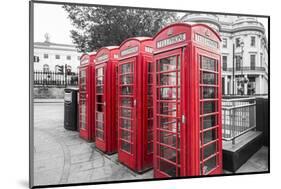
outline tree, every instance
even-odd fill
[[[151,37],[157,33],[162,27],[179,19],[176,13],[174,12],[138,9],[131,8],[111,7],[91,7],[71,5],[64,5],[63,7],[68,13],[68,17],[74,27],[74,29],[70,31],[74,43],[81,52],[90,52],[98,49],[104,46],[119,45],[121,42],[130,37],[143,36],[147,36]]]

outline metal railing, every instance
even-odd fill
[[[47,86],[64,87],[68,85],[75,86],[79,85],[78,84],[78,74],[73,72],[69,74],[63,73],[65,74],[61,74],[56,72],[49,71],[47,72],[39,71],[34,71],[34,85],[37,86]]]
[[[222,134],[223,140],[232,141],[232,144],[235,144],[235,139],[240,136],[247,132],[256,128],[256,102],[255,98],[241,98],[237,99],[223,99],[222,102]]]

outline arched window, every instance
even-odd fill
[[[43,67],[43,72],[49,72],[49,65],[48,64],[44,64]]]

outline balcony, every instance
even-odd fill
[[[265,72],[266,71],[265,67],[241,67],[237,69],[237,67],[235,67],[235,71],[238,71],[236,72],[241,71],[256,71]],[[233,70],[233,68],[228,68],[225,70],[224,68],[222,71],[232,72]]]

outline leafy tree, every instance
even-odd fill
[[[68,13],[68,17],[75,28],[70,31],[73,40],[80,52],[90,52],[98,49],[104,46],[116,45],[120,45],[121,42],[130,37],[143,36],[152,36],[158,32],[162,27],[179,19],[175,12],[162,11],[138,9],[115,7],[92,7],[69,5],[64,5],[63,7]]]

